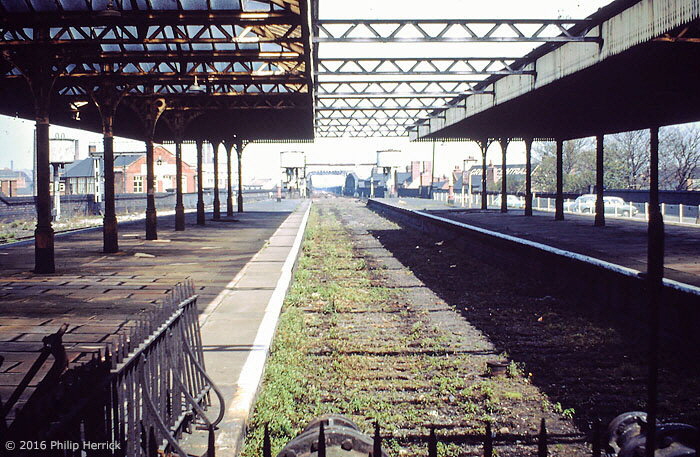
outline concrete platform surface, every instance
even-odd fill
[[[421,210],[466,224],[471,225],[596,258],[640,271],[646,271],[647,241],[647,224],[643,221],[606,217],[606,227],[594,227],[592,216],[565,214],[565,221],[555,221],[552,213],[534,211],[533,217],[524,217],[522,210],[509,209],[508,213],[502,213],[498,210],[485,210],[454,208],[447,208],[444,202],[404,197],[396,199],[375,199],[381,202],[412,210]],[[700,287],[700,228],[686,225],[665,224],[665,278]]]
[[[202,312],[220,303],[241,307],[240,311],[256,313],[261,304],[267,304],[273,292],[257,279],[250,280],[249,287],[238,290],[227,290],[233,278],[240,273],[252,258],[267,246],[277,245],[271,239],[279,227],[294,228],[286,221],[300,207],[300,200],[249,202],[244,213],[236,213],[230,222],[213,222],[208,214],[206,227],[195,226],[196,214],[186,213],[186,231],[174,232],[174,216],[160,216],[158,222],[159,240],[146,241],[143,220],[119,224],[120,253],[102,254],[102,230],[88,230],[55,238],[57,274],[38,275],[31,272],[34,260],[33,244],[25,243],[0,246],[0,356],[5,359],[0,366],[0,398],[7,399],[26,373],[42,348],[41,337],[58,330],[65,322],[70,326],[63,339],[71,363],[77,363],[104,348],[107,342],[138,313],[154,306],[177,284],[187,279],[193,280],[199,297],[198,306]],[[268,263],[257,265],[250,271],[273,275],[282,267],[285,256],[280,253]],[[23,402],[52,365],[47,362],[18,403]],[[256,333],[250,321],[243,327],[232,321],[229,331]],[[223,339],[209,344],[231,345]],[[281,245],[290,246],[289,238],[284,236]],[[237,378],[237,373],[231,372],[227,376]]]

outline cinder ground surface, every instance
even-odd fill
[[[0,369],[0,398],[6,399],[24,376],[42,346],[41,337],[57,331],[64,322],[69,324],[68,332],[63,336],[70,362],[77,363],[99,350],[136,314],[155,305],[177,284],[187,279],[193,280],[199,295],[198,305],[202,310],[221,294],[232,279],[266,243],[272,234],[297,206],[300,202],[285,200],[281,202],[267,201],[246,204],[246,212],[219,222],[212,221],[209,213],[205,227],[195,226],[195,213],[188,213],[186,232],[174,232],[174,216],[159,217],[159,241],[144,240],[144,221],[119,224],[120,253],[106,255],[102,253],[102,234],[100,230],[80,232],[56,239],[56,275],[36,275],[31,272],[34,260],[33,244],[0,247],[0,354],[4,359]],[[47,362],[30,386],[36,386],[50,366]],[[248,293],[255,295],[256,283],[241,284],[249,289]],[[33,391],[30,387],[23,399]]]
[[[641,271],[646,271],[647,253],[647,224],[642,220],[633,220],[612,217],[606,214],[606,227],[593,227],[593,216],[585,215],[565,214],[565,221],[555,221],[552,213],[534,211],[534,217],[523,217],[523,210],[509,209],[508,213],[503,214],[498,210],[489,210],[485,212],[474,209],[448,208],[444,202],[412,198],[400,198],[398,199],[377,199],[383,202],[407,209],[426,210],[432,214],[451,219],[464,223],[582,254]],[[678,281],[700,287],[700,227],[675,224],[665,224],[665,277]]]
[[[244,456],[254,456],[259,452],[264,424],[270,424],[274,454],[316,415],[329,412],[347,414],[369,435],[375,420],[381,422],[386,445],[392,455],[425,455],[428,427],[434,425],[442,442],[438,452],[443,456],[483,455],[479,444],[487,420],[498,434],[496,449],[500,456],[536,454],[535,436],[542,417],[552,433],[550,455],[591,455],[583,441],[590,438],[590,424],[598,418],[605,424],[619,413],[644,408],[646,369],[643,347],[627,344],[625,330],[613,326],[572,303],[549,294],[545,284],[512,279],[498,268],[475,262],[445,241],[411,229],[402,228],[367,209],[362,202],[343,198],[316,201],[295,281],[289,294],[268,365],[262,391],[254,411]],[[699,423],[697,360],[677,360],[665,354],[661,374],[661,415],[664,419]],[[488,360],[512,361],[506,378],[490,378],[485,374]]]

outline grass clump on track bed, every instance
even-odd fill
[[[499,358],[483,335],[462,329],[459,317],[453,314],[442,315],[445,303],[436,304],[434,297],[422,304],[383,274],[389,270],[375,267],[382,255],[377,240],[365,231],[361,238],[349,228],[348,217],[377,217],[363,209],[359,214],[340,214],[337,204],[325,202],[312,208],[294,281],[288,294],[267,365],[262,387],[251,417],[243,457],[260,456],[265,423],[270,427],[273,456],[313,418],[324,413],[342,413],[357,423],[363,432],[370,434],[375,420],[382,426],[385,448],[391,456],[425,456],[428,426],[434,426],[443,440],[438,449],[441,456],[479,455],[478,437],[488,420],[500,434],[536,435],[540,417],[546,416],[549,421],[559,421],[559,416],[517,366],[510,367],[510,377],[484,378],[486,358]],[[527,448],[497,449],[500,456],[525,455],[533,449],[529,443]],[[559,453],[555,447],[549,455],[583,455],[576,453]]]

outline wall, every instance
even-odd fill
[[[36,220],[34,197],[8,197],[0,196],[0,222],[9,222],[17,220]],[[103,214],[103,203],[94,203],[94,195],[87,195],[75,195],[61,196],[61,208],[62,218],[67,218]],[[115,207],[117,214],[146,212],[146,194],[117,194],[115,200]],[[156,208],[163,210],[174,209],[175,203],[175,193],[157,193],[155,196]],[[243,194],[245,201],[259,200],[269,198],[269,191],[248,191]],[[197,193],[185,193],[183,197],[183,203],[186,209],[196,208],[197,198]],[[204,201],[207,206],[213,204],[213,191],[207,189],[204,193]],[[221,209],[226,210],[226,193],[220,191]],[[233,196],[235,207],[236,201],[236,192]]]

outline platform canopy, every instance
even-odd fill
[[[50,92],[50,123],[101,132],[100,114],[91,101],[90,92],[116,91],[122,97],[114,122],[114,134],[132,138],[143,138],[142,109],[147,100],[162,98],[166,103],[165,120],[175,111],[186,113],[185,139],[227,138],[235,135],[246,140],[313,139],[313,79],[310,48],[310,17],[306,0],[0,0],[0,113],[32,119],[36,116],[35,101],[42,102]],[[157,122],[156,140],[174,139],[173,122]],[[49,92],[36,87],[48,80],[54,84]]]

